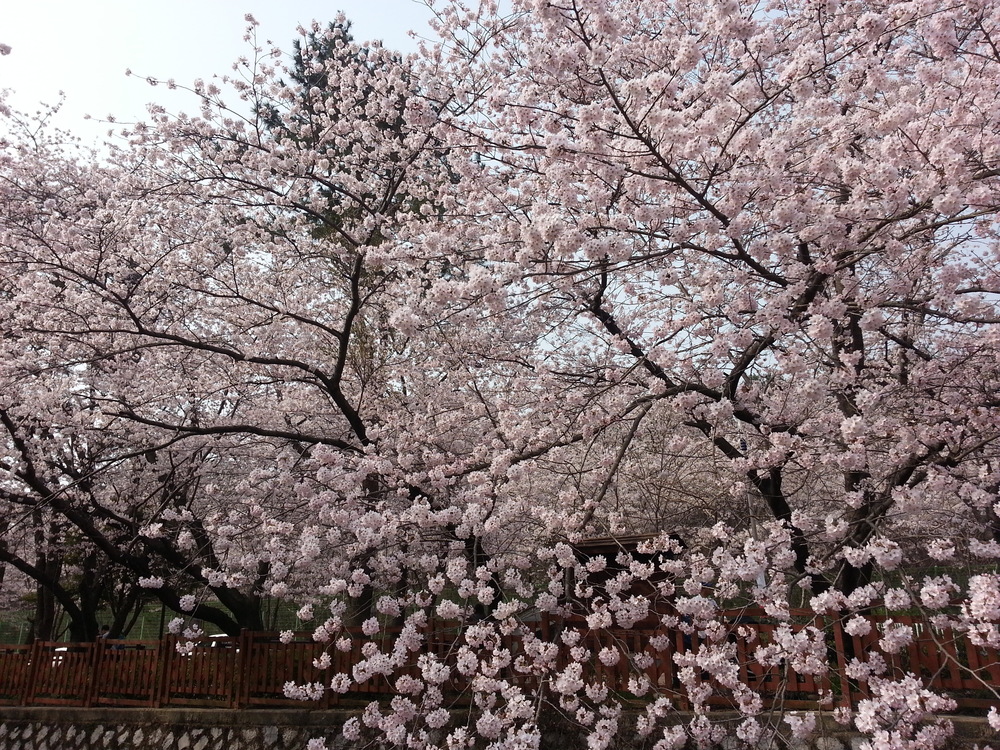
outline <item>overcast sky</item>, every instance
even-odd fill
[[[197,111],[197,103],[178,92],[149,87],[140,76],[164,80],[172,78],[179,84],[230,72],[232,61],[249,50],[243,39],[246,13],[252,13],[259,23],[258,39],[271,40],[283,49],[290,49],[299,24],[307,25],[314,18],[325,23],[342,9],[353,23],[353,34],[358,40],[382,39],[387,46],[411,52],[417,44],[407,35],[411,28],[426,37],[429,11],[422,3],[409,0],[156,0],[3,0],[0,4],[0,43],[11,46],[12,53],[0,58],[0,87],[13,90],[10,102],[22,110],[35,110],[39,101],[55,103],[61,90],[67,96],[59,124],[90,140],[103,134],[109,125],[83,119],[86,114],[101,120],[112,113],[120,122],[144,118],[146,103],[155,100],[173,110]],[[126,78],[127,67],[137,75]]]

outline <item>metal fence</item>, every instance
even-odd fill
[[[339,645],[317,642],[306,632],[283,643],[278,633],[246,632],[235,638],[214,637],[187,642],[171,636],[158,641],[100,641],[96,643],[37,642],[30,646],[0,646],[0,705],[117,706],[208,706],[226,708],[303,705],[285,694],[285,683],[328,685],[333,674],[348,673],[375,650],[391,653],[399,630],[387,629],[373,639],[351,628]],[[803,708],[854,705],[870,696],[870,684],[849,667],[851,660],[879,650],[887,661],[887,677],[915,674],[925,687],[948,693],[963,707],[982,708],[995,705],[1000,682],[1000,652],[973,644],[965,634],[936,629],[917,617],[870,618],[871,630],[863,635],[848,635],[839,620],[800,619],[801,624],[791,626],[792,634],[820,639],[831,667],[818,674],[791,659],[761,664],[758,649],[774,642],[782,626],[744,611],[731,618],[726,638],[740,683],[751,687],[769,707]],[[501,635],[491,649],[503,656],[492,665],[497,677],[530,690],[542,689],[545,673],[537,668],[531,651],[534,638],[561,644],[560,631],[569,628],[580,631],[576,645],[589,655],[581,661],[584,680],[601,682],[627,701],[640,683],[647,683],[655,693],[670,697],[680,709],[688,705],[678,661],[703,648],[698,634],[660,628],[590,631],[582,621],[545,619],[532,624],[533,633]],[[418,660],[424,653],[454,667],[458,649],[466,643],[464,629],[454,623],[437,622],[424,630],[419,648],[408,652],[391,674],[353,682],[345,694],[325,688],[314,707],[322,708],[391,695],[400,676],[419,674]],[[888,627],[908,627],[910,635],[893,655],[875,647]],[[441,688],[459,702],[469,686],[459,670],[453,669]],[[557,670],[581,656],[562,644],[553,664]],[[732,702],[717,683],[711,702],[722,707]],[[326,670],[319,667],[321,658],[330,662]],[[697,679],[713,680],[704,672]]]

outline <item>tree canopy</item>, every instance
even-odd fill
[[[26,573],[42,543],[24,530],[52,523],[172,608],[231,630],[259,626],[261,597],[289,598],[333,645],[348,622],[403,626],[397,645],[332,683],[395,672],[427,617],[463,620],[471,630],[464,667],[479,720],[447,728],[447,743],[537,744],[537,707],[556,706],[589,730],[593,748],[605,748],[617,733],[621,702],[571,675],[592,654],[574,653],[567,667],[537,638],[518,666],[545,677],[532,695],[495,677],[505,655],[492,635],[531,630],[537,611],[577,613],[588,630],[627,629],[650,619],[709,635],[682,678],[696,715],[679,731],[665,702],[653,700],[646,726],[660,750],[732,736],[751,745],[777,729],[746,685],[734,680],[720,609],[755,605],[783,627],[759,657],[823,673],[829,657],[819,629],[792,631],[793,608],[850,620],[873,609],[921,611],[943,630],[973,634],[983,646],[1000,647],[1000,297],[999,5],[981,1],[946,7],[921,0],[840,3],[625,0],[515,0],[512,13],[447,4],[436,12],[437,40],[410,57],[350,38],[346,21],[303,29],[290,62],[259,46],[228,89],[196,82],[199,114],[172,116],[152,107],[149,121],[126,128],[108,160],[64,150],[56,138],[12,128],[0,162],[0,451],[0,501],[12,509],[0,556]],[[854,724],[888,748],[942,742],[946,725],[916,726],[947,703],[926,693],[899,707],[907,685],[877,678],[906,637],[898,634],[856,658],[856,673],[874,676],[873,717],[859,710]],[[396,744],[430,749],[449,720],[438,689],[441,665],[427,663],[389,711],[364,720]],[[621,550],[613,579],[600,574],[610,561],[573,554],[582,539],[639,536],[640,546]],[[711,722],[707,700],[714,690],[732,694],[740,719]],[[634,653],[637,693],[655,696]]]

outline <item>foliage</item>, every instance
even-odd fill
[[[694,718],[677,730],[665,687],[642,683],[642,653],[628,654],[637,693],[653,697],[644,730],[663,749],[733,737],[754,745],[780,728],[734,671],[719,603],[754,603],[782,626],[755,658],[821,676],[830,666],[821,628],[792,629],[793,603],[862,627],[856,616],[874,607],[922,609],[938,629],[972,633],[985,646],[1000,646],[998,316],[998,5],[986,1],[945,8],[922,0],[770,3],[520,0],[511,15],[450,4],[437,11],[438,42],[412,58],[350,41],[344,21],[305,31],[291,70],[260,46],[228,83],[252,115],[228,107],[218,86],[196,82],[200,115],[172,117],[155,108],[102,166],[23,139],[5,152],[1,238],[4,409],[12,415],[3,470],[4,501],[43,507],[68,521],[170,606],[203,615],[192,585],[207,587],[234,615],[230,628],[254,620],[263,594],[295,599],[333,649],[350,622],[371,634],[402,625],[397,642],[331,682],[329,690],[396,672],[431,616],[467,624],[456,666],[426,658],[385,713],[372,705],[362,720],[392,743],[422,748],[471,744],[537,745],[539,711],[556,706],[589,730],[592,748],[606,748],[618,730],[619,698],[579,675],[592,656],[567,633],[547,643],[533,634],[536,611],[581,613],[590,631],[630,628],[653,617],[708,638],[696,657],[676,655]],[[928,747],[945,739],[946,726],[925,720],[948,702],[919,688],[919,676],[888,680],[884,662],[906,644],[905,628],[891,628],[871,653],[853,654],[852,674],[873,688],[854,723],[885,747]],[[29,459],[82,443],[99,448],[85,488],[63,464],[36,471]],[[455,669],[467,678],[476,718],[454,727],[439,686]],[[587,559],[572,548],[584,537],[648,534],[636,550]],[[708,699],[723,694],[743,713],[731,726],[712,719]],[[539,678],[532,690],[497,676],[508,663]],[[932,560],[969,568],[969,575],[921,575]],[[513,631],[528,645],[516,658],[498,644]],[[807,733],[808,722],[790,717],[793,734]]]

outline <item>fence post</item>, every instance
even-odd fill
[[[164,707],[169,705],[169,691],[168,686],[170,673],[170,669],[175,649],[175,639],[171,634],[166,634],[161,638],[160,645],[161,650],[159,683],[157,692],[156,707]]]
[[[235,662],[234,697],[233,708],[243,708],[249,706],[250,680],[248,676],[248,668],[253,662],[250,650],[252,640],[247,629],[243,628],[234,644],[236,649]]]
[[[88,708],[92,706],[98,683],[99,678],[100,666],[107,649],[107,638],[99,638],[91,649],[89,669],[89,678],[87,682],[83,699],[83,705]]]
[[[325,685],[319,708],[324,709],[329,709],[335,706],[339,701],[339,694],[335,693],[330,686],[331,679],[331,675],[336,674],[335,660],[331,658],[331,667],[324,675],[323,681]],[[323,648],[323,652],[328,653],[332,650],[336,651],[335,640],[330,640]]]
[[[847,655],[845,649],[845,635],[841,617],[837,616],[830,619],[833,632],[837,663],[836,668],[839,678],[841,689],[841,695],[838,705],[852,710],[856,702],[854,692],[847,671]]]
[[[37,679],[37,673],[41,666],[42,659],[41,656],[40,639],[35,638],[32,644],[29,659],[23,697],[20,705],[26,706],[31,705]]]
[[[162,636],[158,641],[156,646],[155,669],[152,676],[154,681],[150,702],[150,707],[159,707],[163,688],[165,655],[164,650],[164,640]]]

